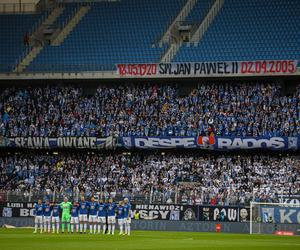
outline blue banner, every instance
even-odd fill
[[[64,148],[79,148],[102,149],[120,148],[135,149],[133,148],[142,149],[200,149],[220,151],[258,149],[287,151],[288,150],[300,150],[300,136],[296,137],[231,137],[213,136],[209,137],[205,136],[191,137],[141,137],[137,136],[127,137],[108,137],[106,138],[90,137],[18,137],[8,138],[0,136],[0,147],[27,148],[39,149]]]
[[[229,150],[238,150],[257,149],[280,150],[284,151],[287,150],[296,150],[300,149],[300,137],[232,137],[225,137],[217,136],[213,137],[199,136],[197,137],[124,137],[120,138],[120,144],[128,149],[132,148],[147,149],[161,149],[184,148],[192,149],[195,148],[211,150],[220,150],[224,151]]]
[[[50,137],[18,137],[10,138],[0,137],[0,147],[26,148],[40,149],[63,148],[83,148],[98,149],[107,148],[107,149],[115,147],[115,139],[112,137],[103,138],[91,137],[54,137],[56,138]]]
[[[300,207],[296,207],[280,206],[272,206],[268,205],[266,206],[262,206],[260,207],[260,211],[261,221],[265,223],[289,223],[300,224]]]

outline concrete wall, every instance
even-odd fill
[[[5,14],[10,14],[27,13],[31,13],[35,12],[37,3],[40,1],[38,0],[0,0],[0,13]]]
[[[41,0],[0,0],[0,4],[17,4],[21,3],[21,4],[25,3],[36,4]]]

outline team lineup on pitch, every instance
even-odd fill
[[[81,202],[69,202],[67,197],[65,197],[63,202],[59,203],[50,203],[47,199],[44,204],[40,198],[34,208],[34,220],[35,228],[33,233],[38,233],[38,228],[40,233],[50,233],[52,227],[52,233],[65,233],[65,226],[67,226],[67,233],[74,233],[87,234],[87,226],[89,223],[89,233],[92,234],[110,234],[114,235],[115,231],[116,217],[119,228],[119,235],[130,235],[131,213],[131,206],[127,197],[116,205],[111,198],[105,204],[102,199],[98,202],[96,202],[93,196],[90,202],[86,201],[84,197],[81,197]],[[60,224],[61,226],[61,232],[60,229]]]

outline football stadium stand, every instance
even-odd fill
[[[87,15],[81,21],[75,29],[69,36],[61,46],[48,46],[42,51],[28,68],[29,71],[46,71],[53,66],[53,71],[61,70],[68,71],[93,70],[109,70],[113,69],[116,63],[136,63],[141,62],[145,63],[154,62],[158,62],[163,52],[163,48],[153,46],[158,36],[163,33],[169,23],[172,19],[180,10],[184,2],[183,0],[168,0],[164,1],[156,0],[149,2],[133,0],[128,1],[95,3]]]
[[[189,14],[185,19],[184,22],[190,24],[197,24],[201,23],[205,16],[208,12],[215,0],[202,0],[198,1],[197,1],[195,5]]]
[[[171,44],[159,44],[158,40],[168,29],[187,2],[187,0],[144,1],[138,0],[125,0],[120,1],[89,3],[90,8],[80,20],[66,33],[64,29],[76,11],[81,5],[70,3],[65,4],[63,13],[54,21],[53,26],[62,29],[66,36],[58,43],[51,44],[44,43],[42,49],[26,62],[24,67],[16,68],[31,50],[23,47],[22,40],[25,33],[34,29],[47,13],[15,15],[0,15],[0,27],[3,40],[1,48],[0,72],[8,72],[17,69],[33,72],[60,72],[101,71],[114,70],[117,63],[159,63]],[[184,42],[172,60],[174,62],[211,61],[274,60],[278,59],[291,60],[300,58],[299,36],[300,8],[299,1],[295,0],[282,1],[278,0],[263,1],[257,0],[226,0],[200,40],[196,42]],[[211,0],[198,0],[185,19],[183,23],[199,26],[215,1]]]
[[[300,203],[300,64],[300,0],[93,0],[53,0],[51,5],[34,13],[0,14],[0,30],[2,39],[0,52],[0,202],[34,202],[39,198],[61,201],[65,196],[77,202],[80,196],[118,200],[125,197],[138,197],[140,204],[180,204],[180,211],[169,208],[172,218],[192,220],[193,209],[199,213],[217,206],[239,211],[248,211],[249,202],[283,202],[285,198]],[[7,213],[15,214],[10,208],[24,208],[18,205],[0,211],[0,217]],[[236,222],[244,222],[249,219],[237,216]],[[300,211],[291,222],[299,220]],[[163,219],[149,215],[146,219]]]
[[[220,84],[214,83],[200,84],[186,96],[180,96],[180,89],[178,85],[167,84],[155,85],[141,83],[137,85],[100,86],[92,96],[86,96],[83,89],[74,86],[64,87],[47,86],[49,87],[11,88],[4,89],[0,95],[0,135],[9,137],[24,136],[98,136],[102,137],[111,136],[191,136],[206,135],[210,127],[216,135],[225,136],[296,136],[300,134],[300,89],[299,84],[292,95],[284,94],[280,84],[252,84],[236,83]]]
[[[30,32],[33,26],[38,20],[42,18],[42,15],[38,14],[27,14],[25,15],[0,15],[1,42],[0,51],[0,71],[4,72],[8,72],[12,71],[15,64],[16,64],[20,57],[24,55],[26,47],[23,44],[23,36],[27,33],[25,32]]]
[[[234,61],[253,60],[300,59],[299,37],[300,7],[299,1],[295,0],[282,1],[278,0],[263,1],[259,0],[248,1],[230,0],[225,0],[222,8],[210,26],[200,42],[195,46],[183,46],[179,51],[173,60],[177,62],[192,61]],[[193,20],[197,20],[193,14]]]
[[[162,203],[175,203],[175,195],[177,191],[177,202],[184,204],[240,205],[249,204],[249,200],[276,202],[280,198],[279,194],[300,194],[299,166],[299,156],[237,155],[223,155],[188,153],[169,153],[165,155],[158,153],[146,153],[138,152],[129,154],[117,153],[102,153],[92,154],[77,152],[73,153],[47,154],[43,153],[16,154],[4,155],[0,157],[0,191],[18,191],[28,197],[30,192],[50,198],[55,193],[59,195],[59,199],[65,195],[71,196],[80,191],[85,191],[87,195],[101,191],[105,193],[105,197],[128,194],[142,196],[154,196],[152,201]]]

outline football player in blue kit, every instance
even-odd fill
[[[60,216],[59,218],[60,212],[60,207],[59,205],[55,203],[55,200],[52,205],[52,216],[51,220],[52,224],[52,233],[55,233],[55,224],[56,226],[56,232],[59,233],[60,223]]]
[[[103,234],[105,234],[106,228],[106,223],[107,209],[107,205],[102,201],[104,200],[100,200],[99,203],[98,208],[99,206],[98,213],[98,234],[100,234],[101,230],[101,224],[103,227]]]
[[[129,236],[130,235],[131,227],[130,229],[131,219],[131,206],[129,202],[129,200],[130,199],[126,198],[125,197],[123,206],[124,208],[124,220],[125,234]]]
[[[120,201],[117,207],[117,217],[119,228],[120,230],[119,235],[123,235],[123,231],[124,219],[124,210],[123,203],[124,202]]]
[[[98,202],[95,202],[94,196],[93,198],[92,196],[91,201],[89,204],[89,220],[90,234],[94,233],[95,234],[96,234],[97,228],[97,222],[98,206],[99,206]]]
[[[84,229],[84,234],[85,232],[86,234],[87,226],[88,214],[89,202],[86,202],[84,196],[81,197],[81,202],[79,204],[79,217],[80,229],[80,233],[82,233]]]
[[[74,201],[71,211],[71,221],[70,219],[71,227],[71,233],[74,233],[74,226],[76,227],[76,231],[78,234],[79,230],[79,207],[77,203],[75,202]]]
[[[116,208],[115,202],[114,204],[113,201],[110,197],[109,202],[107,206],[107,216],[108,216],[107,220],[108,224],[108,235],[110,234],[114,235],[116,219],[115,215],[116,216],[115,212]]]
[[[35,229],[33,233],[37,233],[38,227],[39,225],[40,229],[40,233],[43,233],[43,221],[44,211],[45,205],[43,204],[41,199],[39,199],[37,204],[34,205],[34,209],[35,223]]]
[[[44,232],[46,232],[50,233],[51,231],[51,216],[52,208],[50,204],[49,200],[46,200],[44,207]]]

